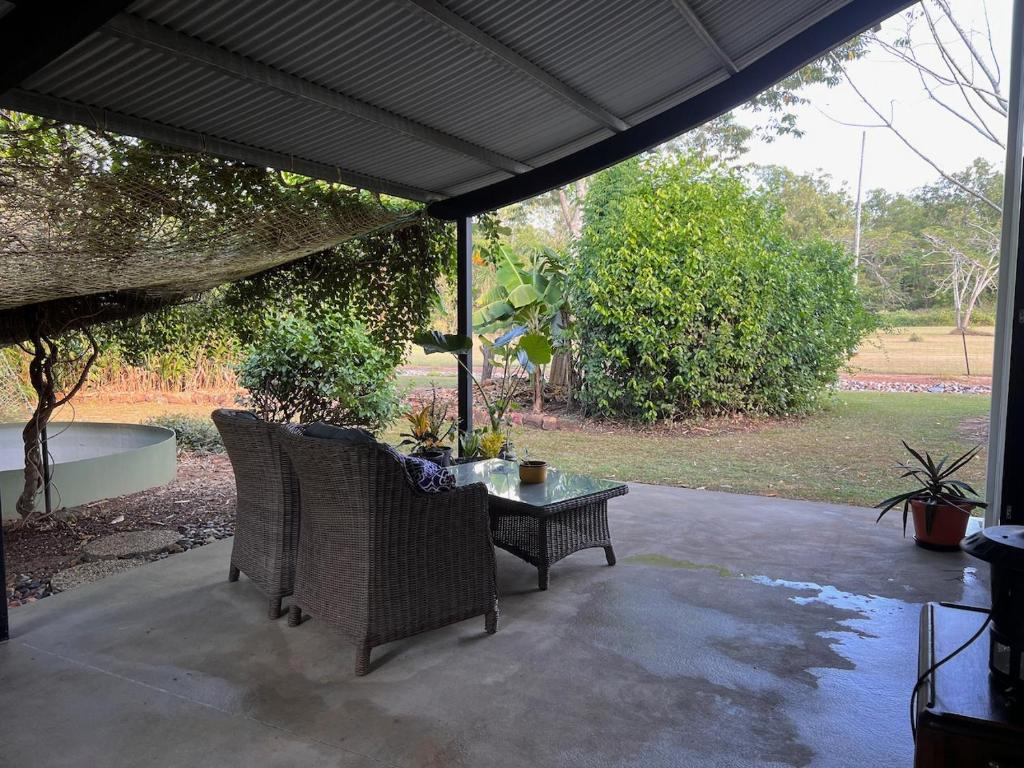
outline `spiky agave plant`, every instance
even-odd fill
[[[930,535],[937,509],[941,505],[948,505],[969,514],[973,507],[987,507],[986,503],[980,500],[972,486],[963,480],[953,479],[952,475],[960,470],[976,457],[983,446],[979,445],[950,462],[947,455],[936,464],[926,450],[923,455],[909,446],[905,441],[900,441],[917,464],[902,462],[896,468],[904,470],[899,479],[912,478],[919,484],[914,489],[889,497],[875,506],[881,510],[876,523],[889,511],[903,502],[903,531],[905,537],[911,501],[918,500],[926,503],[925,516],[926,530]]]

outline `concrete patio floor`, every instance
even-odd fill
[[[353,648],[312,619],[293,629],[264,618],[265,601],[245,579],[226,582],[230,541],[219,542],[12,611],[12,640],[0,646],[0,765],[21,768],[72,766],[403,766],[910,766],[912,758],[907,702],[915,675],[919,605],[931,599],[987,604],[985,568],[964,555],[925,552],[900,536],[897,519],[874,526],[874,511],[850,507],[633,484],[630,495],[610,502],[611,522],[619,564],[607,568],[602,550],[580,552],[552,568],[550,591],[537,592],[535,570],[499,551],[500,630],[485,636],[483,617],[376,649],[368,677],[352,676]]]

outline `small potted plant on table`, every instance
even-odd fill
[[[547,478],[547,465],[546,461],[530,459],[528,450],[525,450],[522,459],[519,463],[519,475],[521,484],[541,484],[545,482]]]
[[[875,522],[879,522],[887,512],[902,503],[904,536],[906,532],[908,516],[912,513],[915,531],[915,543],[925,548],[941,550],[957,550],[966,532],[967,523],[973,509],[987,506],[969,484],[952,476],[975,458],[982,446],[977,446],[951,462],[947,456],[936,463],[928,452],[920,453],[903,441],[903,445],[913,458],[913,463],[902,463],[897,466],[903,471],[899,478],[912,478],[916,484],[914,488],[886,499],[876,506],[882,510]]]

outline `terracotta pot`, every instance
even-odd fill
[[[960,503],[959,508],[948,504],[937,504],[934,509],[934,515],[930,532],[927,528],[926,514],[927,504],[924,500],[913,499],[910,504],[914,523],[916,544],[925,548],[943,550],[958,550],[960,541],[964,538],[971,510],[975,507],[974,503],[967,501]]]
[[[547,469],[547,464],[543,461],[535,461],[530,460],[519,463],[519,475],[521,484],[537,484],[544,483],[546,479]]]

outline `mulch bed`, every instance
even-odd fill
[[[48,596],[52,591],[50,580],[57,571],[84,561],[82,546],[94,538],[121,532],[150,529],[174,530],[181,536],[171,553],[163,552],[150,559],[158,559],[233,535],[234,528],[234,479],[229,460],[223,455],[202,455],[184,454],[179,457],[176,479],[168,486],[62,511],[60,518],[29,529],[9,524],[5,526],[7,573],[6,593],[9,605],[14,606]]]

